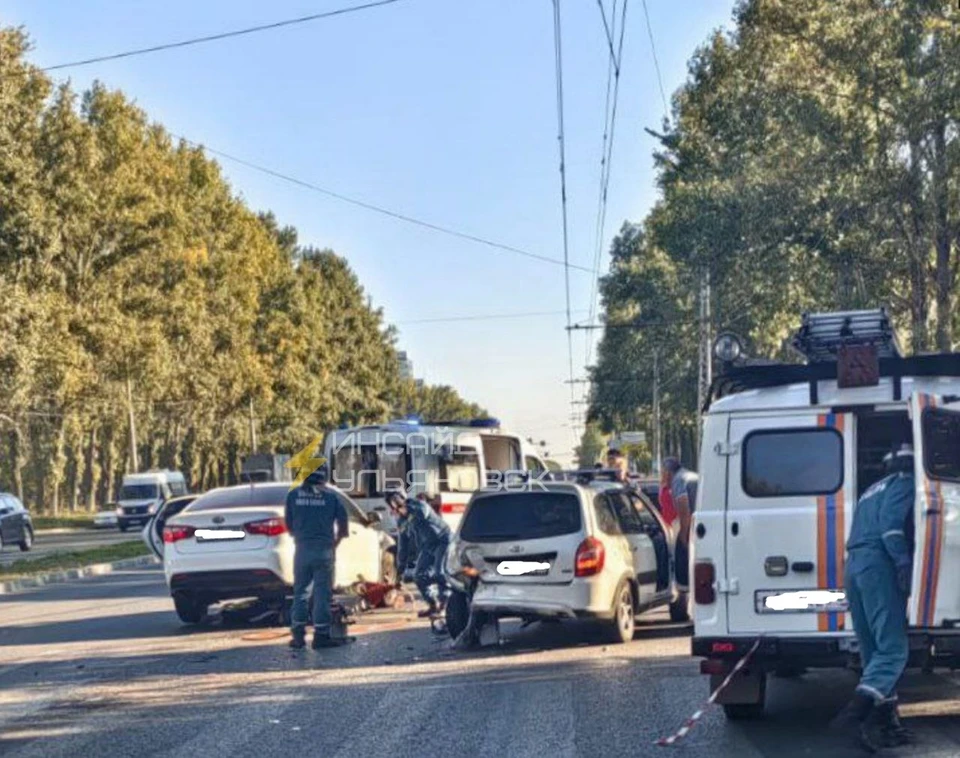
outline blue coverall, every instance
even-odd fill
[[[415,542],[418,552],[414,575],[414,580],[423,597],[431,606],[435,606],[438,599],[446,596],[446,584],[443,569],[443,563],[451,537],[450,528],[428,503],[414,499],[406,499],[407,514],[398,525],[401,535],[398,547],[397,565],[402,572],[406,568],[411,541]]]
[[[344,505],[333,490],[323,486],[303,485],[289,491],[285,506],[286,527],[295,540],[293,600],[291,630],[295,636],[301,636],[307,624],[308,608],[311,586],[313,591],[313,619],[315,635],[330,636],[331,606],[335,569],[335,549],[337,536],[348,534],[348,518]]]
[[[882,479],[867,490],[857,504],[848,540],[845,584],[846,596],[858,640],[863,671],[857,690],[879,702],[895,696],[897,684],[905,668],[909,652],[906,613],[913,559],[912,546],[907,536],[912,522],[915,491],[913,474],[909,473],[894,473]]]

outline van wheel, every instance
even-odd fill
[[[630,585],[625,582],[619,586],[615,595],[613,617],[607,624],[607,638],[614,643],[624,643],[629,642],[633,639],[636,621],[634,599]]]
[[[689,604],[689,593],[681,590],[674,601],[669,604],[669,613],[671,621],[676,623],[687,622],[690,620]]]
[[[767,677],[761,672],[759,683],[759,691],[757,701],[752,703],[727,703],[723,704],[725,716],[728,720],[735,721],[757,720],[763,717],[765,707],[766,681]]]
[[[174,605],[177,615],[183,623],[190,624],[197,624],[202,620],[206,613],[208,605],[199,598],[190,594],[182,593],[178,593],[173,596]]]
[[[753,703],[751,704],[724,704],[723,708],[725,716],[728,720],[735,721],[754,720],[762,718],[764,713],[764,707],[763,703]]]

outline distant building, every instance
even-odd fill
[[[400,367],[399,369],[401,378],[406,380],[413,379],[413,363],[408,357],[406,351],[399,351],[398,356]]]

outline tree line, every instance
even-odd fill
[[[246,206],[201,148],[175,139],[120,93],[97,83],[82,94],[55,82],[25,60],[30,41],[21,29],[0,28],[0,490],[8,489],[41,511],[89,508],[112,501],[124,472],[164,466],[183,471],[195,491],[236,481],[242,456],[251,449],[251,424],[261,451],[296,451],[317,435],[338,425],[374,422],[407,413],[453,418],[483,415],[483,409],[462,399],[452,388],[400,379],[394,330],[372,304],[347,262],[332,251],[299,244],[296,230]]]
[[[734,10],[732,31],[714,33],[691,57],[687,82],[673,95],[671,119],[660,128],[647,130],[656,141],[659,199],[640,224],[625,224],[612,246],[611,271],[601,284],[605,322],[641,325],[630,329],[605,329],[593,374],[590,417],[605,430],[635,427],[651,430],[654,357],[661,371],[664,448],[693,460],[697,418],[697,341],[701,322],[699,292],[707,279],[711,288],[710,330],[732,330],[745,339],[751,355],[795,361],[785,342],[805,311],[889,307],[907,351],[953,350],[958,322],[955,307],[960,229],[960,13],[950,0],[741,0]]]

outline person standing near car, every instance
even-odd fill
[[[443,571],[443,564],[451,538],[450,528],[428,503],[419,499],[409,499],[402,490],[394,490],[386,494],[385,501],[396,517],[401,536],[398,546],[397,564],[401,571],[407,564],[409,546],[414,540],[418,551],[414,575],[414,580],[428,607],[417,615],[422,618],[436,616],[442,609],[446,596],[446,583]]]
[[[692,516],[695,511],[699,478],[697,474],[684,468],[676,457],[668,457],[662,462],[663,480],[668,484],[671,494],[672,505],[676,512],[679,522],[677,533],[675,552],[676,581],[680,591],[685,592],[689,591],[689,545]]]
[[[617,482],[624,485],[629,483],[629,463],[627,458],[619,449],[611,448],[607,453],[606,461],[607,463],[607,468],[614,470]]]
[[[876,739],[869,729],[875,715],[881,729],[880,741],[886,746],[910,744],[913,735],[898,721],[896,688],[908,661],[907,604],[912,582],[913,550],[913,516],[915,492],[913,450],[905,444],[884,458],[887,475],[868,489],[857,503],[847,543],[847,558],[845,568],[845,593],[859,646],[862,668],[861,678],[850,703],[837,718],[834,725],[850,733],[855,743],[870,753],[877,749]]]
[[[303,483],[289,492],[285,506],[285,522],[295,544],[293,605],[292,610],[290,648],[301,649],[305,646],[305,634],[308,621],[308,603],[312,584],[314,634],[312,644],[313,649],[336,646],[340,642],[330,637],[331,614],[336,548],[348,532],[348,517],[343,503],[334,490],[327,486],[325,470],[318,469],[307,476]]]

